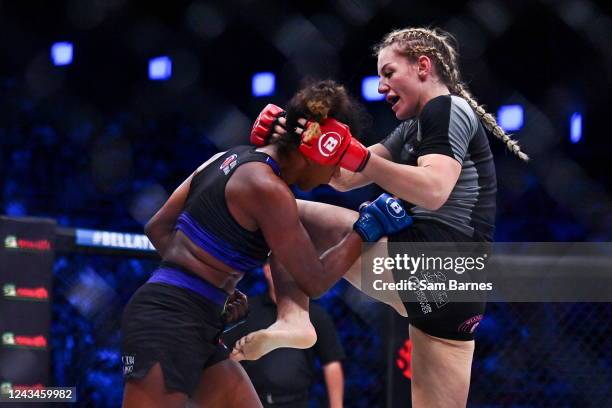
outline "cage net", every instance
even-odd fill
[[[525,407],[607,407],[612,402],[609,334],[612,326],[612,307],[607,303],[490,303],[477,332],[476,345],[468,407],[520,406]],[[154,261],[107,256],[72,254],[57,257],[55,264],[52,337],[52,376],[57,386],[77,386],[79,406],[114,407],[121,405],[123,385],[119,345],[120,335],[120,319],[123,306],[156,265]],[[371,300],[342,281],[317,302],[323,306],[333,319],[346,355],[342,363],[345,377],[345,407],[397,407],[410,406],[410,344],[406,322],[387,307]],[[311,407],[326,406],[326,388],[321,370],[317,369],[317,377],[310,390]],[[253,275],[241,282],[240,287],[251,296],[265,291],[264,277]]]

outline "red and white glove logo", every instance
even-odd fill
[[[341,145],[342,138],[339,133],[335,132],[327,132],[319,137],[318,144],[318,148],[321,155],[325,157],[329,157],[336,153],[337,148]]]

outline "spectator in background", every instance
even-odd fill
[[[255,388],[264,407],[277,408],[308,408],[309,390],[315,376],[314,358],[318,358],[322,366],[327,390],[330,408],[338,408],[343,406],[344,381],[341,361],[344,357],[344,352],[332,320],[325,310],[316,303],[310,303],[310,318],[317,334],[317,341],[311,349],[282,348],[273,351],[254,361],[241,361]],[[225,334],[224,341],[231,350],[236,341],[248,333],[268,327],[275,322],[277,314],[276,298],[271,274],[268,264],[263,269],[268,286],[268,292],[263,295],[249,298],[249,315],[247,321]]]

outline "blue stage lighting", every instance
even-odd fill
[[[379,101],[384,99],[384,94],[378,93],[378,89],[379,79],[377,76],[369,76],[362,79],[362,94],[363,98],[367,101]]]
[[[17,217],[26,215],[26,210],[22,203],[21,203],[17,201],[10,201],[6,204],[5,209],[5,213],[9,216]]]
[[[261,72],[253,75],[252,80],[252,93],[254,97],[268,96],[273,95],[275,91],[275,77],[274,73],[268,72]]]
[[[71,64],[73,57],[73,44],[69,42],[56,42],[51,47],[51,58],[54,65],[58,66],[62,66]]]
[[[524,113],[522,105],[504,105],[499,108],[497,118],[498,123],[506,132],[517,131],[522,128],[524,121]]]
[[[152,80],[166,80],[170,78],[172,74],[172,62],[170,58],[166,56],[161,56],[154,58],[150,59],[149,64],[149,78]]]
[[[572,143],[577,143],[581,141],[582,135],[582,113],[576,112],[572,114],[570,122],[570,139]]]

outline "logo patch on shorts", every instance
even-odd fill
[[[232,155],[226,158],[221,165],[220,168],[226,176],[238,163],[237,157],[238,159],[238,154],[232,154]]]
[[[469,333],[474,333],[474,332],[478,326],[483,317],[482,313],[481,315],[476,315],[470,318],[464,322],[458,327],[458,331],[460,332]]]
[[[134,369],[135,356],[133,355],[122,355],[123,373],[124,376],[128,375],[132,373]]]
[[[328,157],[335,153],[343,138],[336,132],[327,132],[319,137],[318,142],[319,153],[325,157]]]

